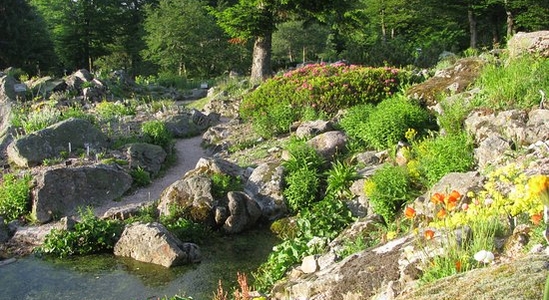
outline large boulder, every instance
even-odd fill
[[[346,150],[347,138],[343,132],[339,131],[329,131],[318,135],[308,141],[307,144],[313,147],[319,155],[323,157],[327,161],[332,161],[337,153],[340,153]]]
[[[508,41],[507,46],[508,50],[511,57],[515,57],[527,54],[534,54],[539,55],[545,57],[549,57],[549,31],[538,31],[534,32],[528,32],[530,33],[522,32],[517,33]]]
[[[32,210],[38,222],[42,223],[50,221],[55,216],[61,216],[75,213],[78,208],[82,207],[99,205],[119,198],[130,188],[133,180],[129,174],[113,166],[103,165],[93,165],[89,166],[48,168],[35,176],[35,186],[32,191],[33,205]]]
[[[192,243],[183,243],[167,230],[165,227],[158,223],[150,223],[146,224],[140,223],[135,223],[126,227],[119,240],[114,247],[114,254],[118,256],[130,257],[138,261],[160,265],[168,268],[180,265],[199,262],[201,259],[200,251],[197,245]]]
[[[152,175],[156,175],[160,170],[167,156],[166,152],[161,146],[145,143],[136,143],[128,145],[127,149],[127,153],[129,160],[130,168],[134,169],[141,168],[148,172]]]
[[[12,113],[12,105],[15,100],[16,102],[16,94],[14,88],[14,86],[17,82],[14,77],[7,75],[9,76],[0,76],[0,156],[4,157],[4,153],[8,145],[13,139],[11,134],[13,130],[10,124],[11,117]]]
[[[257,166],[252,172],[244,186],[245,191],[259,206],[261,210],[263,218],[272,221],[280,218],[284,216],[288,213],[288,209],[285,203],[284,198],[282,193],[284,185],[283,179],[284,169],[280,164],[271,162],[269,163],[263,163]]]
[[[87,120],[72,118],[55,124],[46,128],[22,137],[12,142],[8,147],[7,152],[9,160],[22,167],[30,167],[38,165],[42,163],[44,159],[59,156],[61,151],[80,149],[89,149],[97,151],[107,146],[107,136],[94,126]]]
[[[160,215],[169,215],[172,207],[178,207],[189,213],[191,218],[195,221],[211,225],[215,225],[213,209],[217,206],[218,202],[212,195],[212,184],[210,176],[203,173],[191,172],[165,189],[162,193],[157,207]]]
[[[258,204],[249,197],[249,196],[242,192],[234,192],[232,191],[227,194],[228,202],[228,207],[229,217],[225,221],[223,227],[224,231],[231,234],[239,233],[253,226],[261,216],[261,210]]]

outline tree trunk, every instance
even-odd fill
[[[468,10],[468,16],[470,35],[470,48],[475,49],[476,49],[477,45],[477,32],[476,21],[473,10],[470,7]]]
[[[506,18],[507,30],[507,38],[509,39],[515,32],[514,23],[514,19],[513,15],[509,6],[508,0],[505,0],[504,3],[507,19]]]
[[[268,32],[263,36],[257,37],[254,43],[253,52],[253,57],[251,73],[251,81],[256,83],[263,81],[271,76],[271,59],[272,37],[272,32]]]

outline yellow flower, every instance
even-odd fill
[[[532,177],[531,177],[529,181],[528,182],[528,186],[530,191],[533,195],[537,195],[540,198],[544,205],[549,205],[549,176],[543,175],[536,175]]]

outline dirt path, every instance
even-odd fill
[[[206,157],[205,151],[201,146],[202,136],[192,137],[192,138],[176,140],[174,150],[177,156],[177,159],[174,165],[167,170],[163,177],[156,179],[148,186],[139,189],[130,195],[124,196],[120,201],[107,203],[94,209],[96,216],[103,216],[106,211],[112,208],[151,202],[157,200],[164,189],[181,178],[187,171],[194,169],[197,162],[201,157]]]

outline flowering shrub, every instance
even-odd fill
[[[413,79],[411,72],[404,71],[393,68],[375,68],[341,64],[317,64],[303,67],[272,78],[266,81],[253,92],[244,97],[240,110],[240,114],[244,119],[251,120],[258,128],[270,127],[272,123],[280,123],[268,117],[272,114],[274,108],[278,109],[286,108],[295,113],[292,120],[286,120],[278,128],[288,129],[292,121],[301,120],[304,109],[312,109],[332,115],[340,109],[363,103],[377,103],[396,92],[402,84],[410,83]]]

